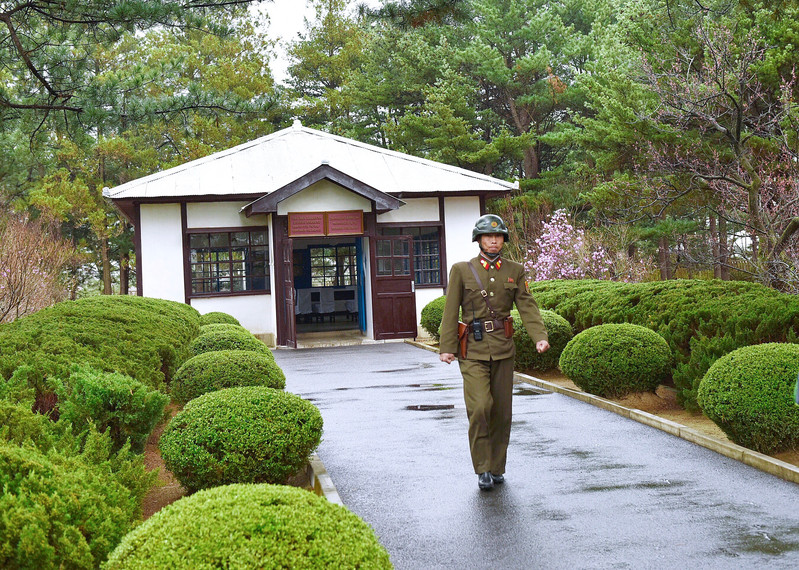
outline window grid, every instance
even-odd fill
[[[195,233],[189,235],[192,294],[223,294],[250,291],[270,291],[269,268],[268,235],[265,231],[238,231]]]
[[[414,277],[416,285],[438,285],[442,284],[441,275],[441,263],[440,228],[433,226],[418,226],[416,227],[384,227],[380,229],[380,234],[385,236],[396,235],[409,235],[413,237],[414,257]]]
[[[327,247],[310,247],[311,276],[311,287],[319,287],[351,286],[356,284],[356,248],[353,244]]]

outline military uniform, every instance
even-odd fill
[[[512,338],[506,338],[501,322],[493,322],[481,293],[483,286],[488,294],[487,298],[498,319],[506,318],[515,304],[530,337],[534,343],[549,339],[537,305],[526,285],[526,274],[521,264],[499,258],[492,263],[482,254],[470,261],[455,264],[450,273],[446,302],[441,325],[440,353],[456,353],[464,381],[464,396],[469,422],[469,442],[475,473],[490,472],[496,476],[504,473],[511,425],[513,372],[515,359],[515,345]],[[472,332],[468,335],[466,359],[460,358],[457,335],[460,308],[462,321],[470,325],[475,317],[489,324],[486,329],[494,328],[494,332],[484,332],[482,341],[476,341]],[[469,262],[474,266],[482,283],[481,288],[469,267]]]

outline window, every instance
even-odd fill
[[[385,226],[379,229],[380,234],[385,236],[396,235],[409,235],[413,237],[414,255],[414,266],[415,284],[420,285],[441,285],[441,260],[440,227],[436,226],[406,227],[397,227]]]
[[[231,231],[207,233],[192,233],[189,235],[192,294],[223,294],[253,291],[270,292],[268,234],[266,230],[258,231]]]
[[[356,245],[337,245],[339,246],[315,247],[309,248],[310,254],[311,276],[311,287],[317,287],[351,286],[356,284]]]

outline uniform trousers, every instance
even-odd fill
[[[512,420],[512,396],[514,363],[516,359],[512,358],[485,361],[464,359],[458,360],[464,384],[464,397],[469,425],[468,431],[471,455],[475,473],[491,472],[496,475],[504,474]]]

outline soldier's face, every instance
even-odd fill
[[[485,234],[480,236],[480,243],[483,250],[492,255],[499,253],[504,243],[504,235],[500,233],[494,233],[490,234]]]

